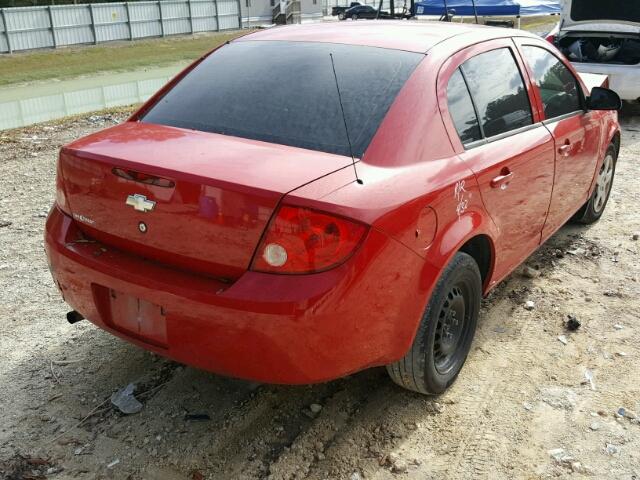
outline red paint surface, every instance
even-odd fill
[[[485,292],[507,275],[587,200],[606,147],[619,130],[614,113],[588,112],[547,127],[541,123],[529,131],[467,151],[461,146],[447,110],[446,87],[449,76],[466,58],[498,46],[511,48],[522,70],[536,123],[545,121],[536,86],[532,82],[516,45],[525,42],[556,51],[542,40],[522,32],[439,23],[385,22],[345,22],[269,29],[236,40],[339,42],[428,53],[397,97],[357,168],[364,185],[356,184],[350,158],[233,137],[138,123],[136,114],[128,122],[74,142],[60,152],[58,207],[53,207],[46,226],[46,247],[52,271],[67,303],[97,325],[133,343],[188,364],[222,374],[268,382],[303,383],[327,380],[399,359],[409,349],[430,294],[441,270],[467,240],[481,234],[489,239],[492,257]],[[370,228],[349,260],[322,273],[285,275],[250,271],[250,266],[269,220],[282,202],[354,220]],[[126,196],[137,193],[157,202],[154,212],[140,213],[125,205]],[[169,181],[165,186],[143,184],[112,173],[114,167]],[[559,158],[558,147],[571,140],[571,159]],[[141,220],[148,226],[145,234],[137,228]],[[494,188],[497,182],[506,182],[506,188]]]

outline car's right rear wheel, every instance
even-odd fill
[[[443,392],[454,382],[466,360],[476,329],[482,292],[482,282],[478,265],[470,255],[458,252],[443,272],[435,287],[420,324],[411,348],[403,358],[396,362],[387,366],[387,370],[392,380],[402,387],[424,394],[438,394]]]

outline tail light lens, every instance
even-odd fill
[[[312,273],[328,270],[346,261],[355,251],[364,237],[368,229],[366,225],[340,217],[304,208],[289,206],[281,206],[267,228],[252,263],[252,270],[272,273],[295,274]]]
[[[550,43],[555,45],[555,44],[557,37],[555,34],[551,34],[547,36],[544,39]]]
[[[59,209],[68,215],[70,215],[70,210],[68,206],[66,193],[64,186],[64,180],[62,174],[60,161],[59,159],[57,163],[56,180],[56,203]]]

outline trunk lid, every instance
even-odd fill
[[[634,2],[627,0],[611,0],[607,1],[597,0],[565,0],[562,17],[561,30],[574,31],[585,31],[619,33],[640,33],[640,2]]]
[[[350,164],[351,159],[343,156],[221,135],[137,122],[128,122],[81,139],[63,148],[59,160],[65,187],[69,209],[83,232],[89,237],[111,246],[169,265],[233,280],[247,269],[266,225],[282,196],[292,190]]]

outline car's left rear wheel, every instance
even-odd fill
[[[444,392],[456,379],[466,360],[476,329],[482,292],[482,282],[478,265],[470,255],[459,252],[444,270],[435,287],[420,324],[411,348],[403,358],[396,362],[387,366],[387,371],[394,382],[407,389],[426,394],[438,394]]]

